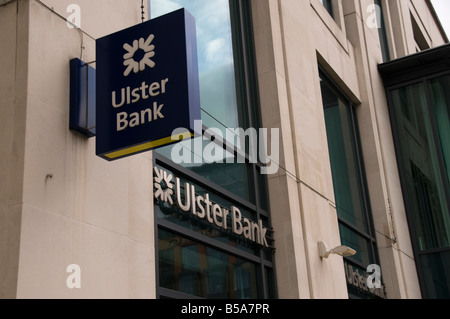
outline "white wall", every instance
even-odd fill
[[[17,122],[23,122],[25,135],[18,147],[23,148],[23,195],[17,201],[21,203],[18,209],[21,219],[16,298],[151,298],[155,296],[155,261],[152,191],[152,158],[150,153],[111,163],[105,161],[95,156],[95,138],[89,139],[69,131],[69,60],[77,57],[89,62],[95,60],[95,38],[135,24],[140,22],[140,1],[78,1],[81,8],[81,30],[70,29],[63,18],[69,16],[65,9],[73,1],[18,1],[22,7],[19,13],[25,15],[29,8],[28,42],[24,40],[18,44],[17,50],[27,52],[28,68],[21,66],[21,70],[28,75],[26,90],[21,91],[20,99],[26,99],[26,105]],[[72,274],[65,271],[70,264],[78,264],[81,270],[81,289],[68,289],[66,279]],[[11,4],[12,9],[2,8],[14,29],[15,4]],[[53,7],[53,11],[43,4]],[[8,246],[3,242],[1,248]],[[9,190],[2,189],[3,194]]]
[[[2,27],[0,29],[0,67],[1,71],[0,82],[0,148],[2,152],[0,159],[0,298],[15,298],[16,290],[21,219],[23,187],[23,176],[24,154],[27,75],[27,63],[28,11],[26,2],[11,2],[0,7],[0,19]]]
[[[382,270],[388,298],[420,298],[420,292],[403,201],[384,88],[376,66],[383,61],[377,30],[366,23],[370,16],[367,7],[374,4],[372,0],[354,0],[334,1],[334,20],[317,0],[302,1],[288,0],[252,0],[263,127],[281,127],[281,151],[280,160],[282,168],[277,175],[269,176],[269,188],[272,221],[275,232],[277,279],[279,295],[283,298],[347,298],[347,293],[342,258],[335,256],[323,261],[318,257],[317,242],[324,241],[331,246],[339,245],[340,241],[335,205],[318,71],[319,64],[355,105],[359,124],[365,166]],[[408,8],[421,16],[424,22],[423,29],[429,29],[430,43],[437,45],[444,43],[423,0],[404,1],[396,6],[385,3],[388,33],[394,55],[410,51],[409,44],[413,41],[412,28],[408,26],[409,16]]]

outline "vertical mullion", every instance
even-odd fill
[[[243,82],[245,94],[245,98],[244,100],[246,111],[247,124],[249,128],[254,128],[255,126],[254,120],[252,116],[252,101],[250,89],[251,84],[249,74],[248,51],[246,44],[246,30],[245,26],[246,22],[243,16],[244,15],[243,10],[244,10],[242,1],[237,1],[238,7],[239,34],[238,35],[240,42],[241,53],[240,56],[242,58],[243,68]],[[254,163],[250,163],[252,176],[253,187],[252,188],[254,195],[256,207],[256,219],[260,221],[260,202],[256,168]],[[258,271],[261,284],[257,288],[259,291],[259,295],[266,299],[267,299],[266,290],[266,280],[264,274],[264,265],[263,261],[264,253],[263,247],[259,249],[260,258],[259,269]],[[258,138],[262,138],[259,135],[258,133]]]
[[[255,87],[250,74],[253,70],[250,64],[251,53],[248,45],[252,42],[247,40],[250,36],[249,31],[248,20],[244,16],[249,14],[248,10],[250,5],[248,2],[237,1],[236,0],[239,26],[238,27],[239,47],[241,51],[239,56],[242,58],[243,68],[243,81],[245,96],[244,101],[248,128],[259,128],[259,124],[257,123],[254,114],[255,105],[254,100],[254,95],[251,90]],[[258,180],[258,172],[257,167],[254,163],[250,163],[253,183],[253,189],[256,207],[256,216],[257,220],[261,219],[261,213],[260,192]],[[259,275],[261,280],[261,285],[257,288],[260,290],[260,294],[265,299],[269,299],[268,285],[265,274],[264,253],[264,249],[260,248],[259,253],[260,251]],[[258,141],[261,137],[258,133]]]

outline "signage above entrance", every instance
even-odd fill
[[[262,220],[254,221],[244,216],[240,210],[235,206],[225,207],[213,201],[208,193],[202,195],[197,194],[195,185],[188,182],[182,182],[180,178],[165,170],[154,166],[154,199],[171,207],[176,207],[188,216],[207,222],[208,224],[221,230],[231,232],[236,235],[264,247],[270,248],[268,236],[268,228],[264,227]]]
[[[195,20],[184,8],[176,11],[96,40],[96,111],[96,154],[106,160],[114,160],[174,143],[185,137],[192,137],[194,133],[194,120],[201,120],[198,67]],[[187,132],[172,137],[172,132],[178,128],[186,128]]]

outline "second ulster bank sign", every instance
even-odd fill
[[[97,120],[96,127],[96,154],[108,160],[114,160],[176,142],[179,136],[192,136],[194,132],[194,120],[201,120],[195,21],[186,10],[182,9],[96,40],[96,97]],[[177,134],[177,137],[172,137],[172,132],[178,128],[186,128],[188,134]]]

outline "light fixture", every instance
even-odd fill
[[[326,244],[322,241],[318,243],[319,255],[322,258],[328,258],[330,254],[335,254],[339,255],[343,257],[351,256],[356,254],[355,250],[349,247],[344,245],[340,246],[338,246],[330,250],[328,248]]]

